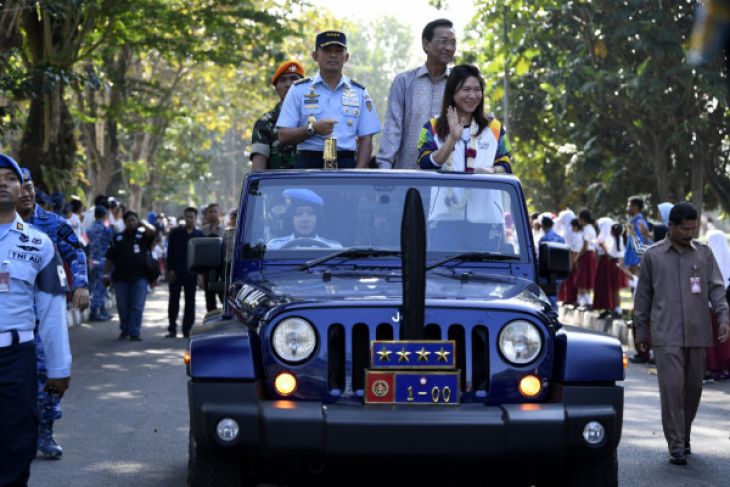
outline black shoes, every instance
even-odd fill
[[[119,341],[124,340],[128,338],[130,336],[127,333],[123,332],[121,332],[118,338]]]
[[[168,338],[176,338],[177,336],[175,332],[169,332],[163,337]]]
[[[677,453],[670,453],[670,457],[669,462],[674,465],[686,465],[687,463],[686,457],[685,453],[679,452]]]
[[[137,336],[130,336],[129,339],[131,341],[137,342],[141,342],[142,341],[141,337]]]
[[[685,449],[684,451],[685,455],[689,455],[692,454],[690,442],[686,442],[685,445]]]

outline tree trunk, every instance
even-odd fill
[[[31,100],[29,112],[18,155],[19,163],[32,171],[35,183],[43,185],[44,189],[50,192],[63,188],[64,180],[64,174],[72,169],[76,150],[73,119],[63,98],[63,86],[58,82],[47,95],[39,95]]]
[[[668,162],[666,142],[662,141],[657,134],[651,133],[651,145],[648,149],[656,173],[657,189],[659,201],[667,201],[670,196],[669,166]]]

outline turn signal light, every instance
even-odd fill
[[[623,353],[622,360],[624,370],[625,369],[627,369],[629,364],[629,362],[628,357],[626,353]]]
[[[282,372],[276,377],[274,385],[277,392],[279,394],[282,396],[288,396],[292,394],[296,391],[297,386],[297,382],[296,378],[293,374],[286,372]]]
[[[191,357],[190,351],[188,350],[187,349],[184,353],[183,358],[185,365],[188,366],[190,365]]]
[[[542,383],[539,377],[532,375],[528,375],[523,377],[520,381],[519,386],[519,391],[524,397],[531,398],[537,396],[541,392],[542,388]]]

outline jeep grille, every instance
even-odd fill
[[[384,322],[374,327],[363,323],[356,324],[349,329],[342,324],[336,323],[328,326],[327,339],[327,378],[329,391],[338,390],[345,393],[361,391],[364,386],[365,372],[369,365],[369,349],[371,340],[388,340],[399,339],[399,327]],[[461,390],[467,392],[488,391],[489,381],[488,328],[484,325],[478,324],[470,326],[459,324],[444,325],[431,323],[425,327],[425,338],[431,340],[450,339],[456,341],[457,365],[461,373]]]

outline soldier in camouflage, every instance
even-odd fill
[[[256,171],[268,169],[288,169],[293,168],[297,155],[295,144],[281,144],[278,139],[278,131],[276,124],[283,101],[291,85],[296,81],[304,76],[302,65],[295,61],[286,61],[278,67],[272,78],[272,84],[275,88],[280,99],[274,109],[266,113],[255,123],[252,136],[252,147],[251,152],[252,170]]]
[[[69,268],[72,275],[71,284],[73,305],[82,311],[89,306],[88,276],[86,256],[82,247],[71,227],[64,218],[54,213],[48,212],[36,203],[36,193],[30,170],[22,167],[23,183],[16,209],[23,220],[48,235],[60,254],[63,261]],[[40,335],[35,333],[38,376],[38,406],[40,414],[40,423],[38,441],[38,449],[45,458],[58,459],[62,456],[62,448],[55,441],[52,435],[54,421],[61,418],[60,396],[48,393],[45,386],[48,378],[44,349],[40,340]]]

